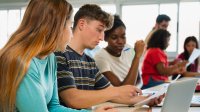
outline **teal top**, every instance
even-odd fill
[[[87,110],[77,110],[64,107],[59,104],[58,94],[57,87],[57,80],[56,75],[57,67],[55,58],[54,54],[50,55],[44,59],[39,59],[35,57],[32,59],[28,70],[25,76],[21,82],[17,91],[16,100],[16,107],[19,112],[91,112]]]

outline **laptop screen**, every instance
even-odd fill
[[[163,106],[162,107],[161,112],[188,112],[193,95],[196,87],[196,84],[198,80],[199,79],[193,78],[189,79],[187,79],[179,81],[177,81],[173,83],[170,84],[167,91],[166,96],[164,100]]]

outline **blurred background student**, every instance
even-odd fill
[[[147,44],[150,39],[152,35],[156,30],[161,29],[167,30],[167,29],[169,25],[169,23],[171,19],[168,15],[164,14],[159,14],[156,19],[156,22],[154,27],[153,28],[149,33],[145,39],[145,43]]]
[[[168,78],[168,76],[185,72],[185,67],[186,63],[185,61],[177,63],[178,64],[172,65],[169,66],[169,64],[167,58],[167,56],[164,50],[168,47],[171,34],[166,30],[162,29],[159,29],[155,31],[150,38],[149,42],[148,40],[146,55],[145,53],[143,64],[142,67],[142,73],[143,85],[142,89],[144,89],[158,85],[169,81]]]
[[[185,60],[189,61],[188,60],[192,53],[195,48],[198,49],[199,49],[197,38],[194,36],[190,36],[185,39],[183,49],[184,47],[184,51],[178,55],[176,61],[175,59],[175,63],[177,61]],[[182,77],[191,77],[200,76],[200,73],[198,73],[199,63],[199,58],[198,58],[186,68],[186,72],[182,74]],[[176,74],[174,77],[173,75],[173,79],[177,76]]]

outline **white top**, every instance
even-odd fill
[[[120,57],[117,57],[113,56],[106,51],[105,49],[101,49],[101,50],[97,52],[94,58],[97,65],[100,70],[101,73],[108,72],[106,71],[111,71],[118,77],[120,81],[123,81],[126,77],[130,69],[134,55],[135,55],[135,51],[134,50],[131,46],[127,45],[126,45],[123,50]],[[141,88],[141,85],[140,86]]]

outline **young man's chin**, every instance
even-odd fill
[[[88,49],[92,50],[96,47],[90,47]]]
[[[86,47],[88,48],[86,49],[92,50],[97,46],[91,45]]]

